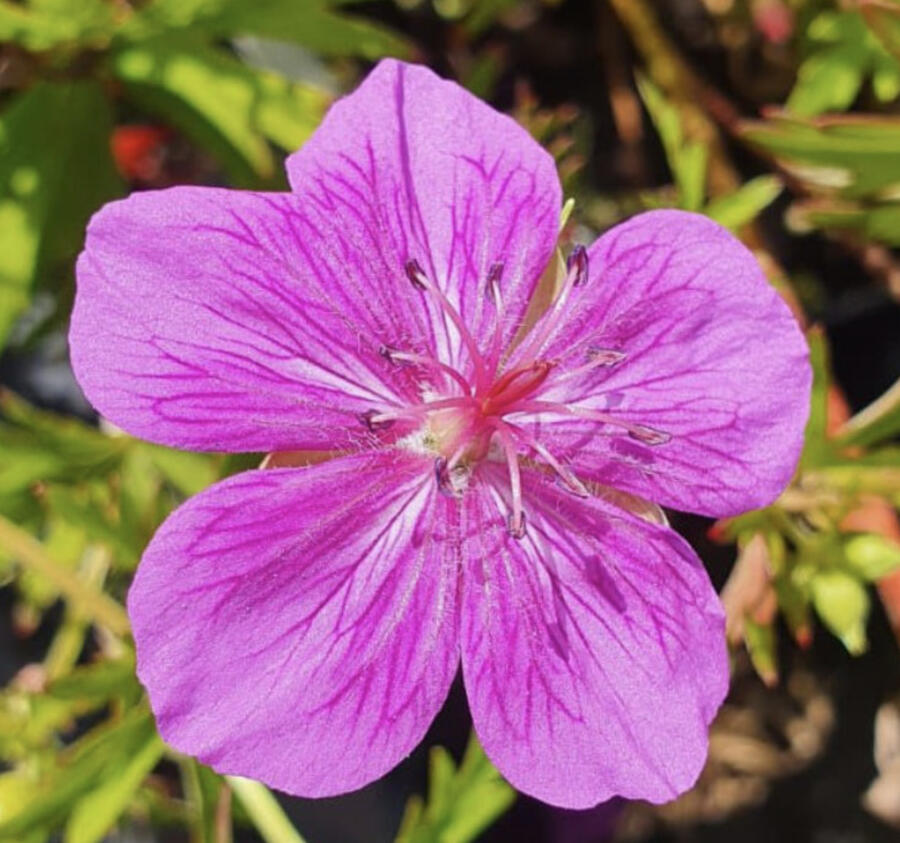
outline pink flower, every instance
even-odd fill
[[[704,761],[709,724],[726,692],[728,675],[721,607],[700,562],[655,507],[638,499],[718,517],[771,503],[791,477],[800,448],[811,383],[805,344],[798,327],[746,248],[709,219],[673,210],[640,215],[569,257],[568,275],[554,303],[524,338],[519,334],[539,278],[554,254],[562,195],[553,162],[516,124],[426,69],[385,60],[352,95],[335,104],[315,136],[287,162],[291,193],[265,194],[196,187],[141,193],[109,205],[93,219],[80,263],[71,335],[72,365],[97,410],[136,436],[184,448],[232,451],[329,450],[335,458],[315,466],[251,471],[219,483],[184,504],[166,521],[147,548],[128,598],[141,676],[166,741],[222,771],[254,777],[295,795],[324,796],[358,788],[390,770],[418,744],[445,698],[460,663],[474,723],[488,756],[516,788],[554,804],[580,809],[617,795],[664,802],[692,785]]]

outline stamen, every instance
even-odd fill
[[[673,437],[669,433],[646,426],[642,425],[634,425],[628,429],[628,435],[634,439],[648,445],[653,446],[664,444],[670,441]]]
[[[489,269],[486,284],[494,303],[495,311],[495,322],[490,345],[490,351],[487,357],[490,371],[495,372],[503,351],[503,327],[505,323],[505,308],[500,284],[504,268],[503,262],[493,262]]]
[[[360,414],[360,418],[370,429],[381,429],[378,426],[401,419],[419,419],[436,410],[455,408],[472,408],[472,399],[467,397],[458,397],[438,400],[391,410],[379,411],[372,409]],[[372,428],[371,425],[377,426]]]
[[[443,494],[450,496],[455,496],[453,490],[447,458],[437,456],[434,467],[436,480],[439,491]]]
[[[519,352],[518,359],[534,359],[538,357],[544,345],[551,337],[558,326],[564,312],[570,294],[573,288],[583,286],[587,281],[589,269],[589,260],[586,247],[578,245],[569,255],[566,262],[567,270],[567,276],[559,292],[550,309],[535,327],[533,336],[530,340],[526,339],[524,349]]]
[[[570,254],[567,259],[566,264],[568,272],[573,276],[572,286],[582,286],[588,280],[589,262],[589,258],[587,250],[583,245],[577,245]]]
[[[462,446],[449,460],[442,456],[436,458],[434,467],[436,480],[439,490],[443,495],[459,498],[466,487],[467,471],[466,467],[458,464],[459,458],[464,449]]]
[[[577,477],[572,470],[558,461],[551,452],[534,437],[521,427],[507,422],[500,422],[507,428],[524,444],[538,454],[556,473],[564,488],[578,497],[587,498],[591,496],[589,491]]]
[[[392,364],[397,365],[404,362],[440,371],[452,378],[463,390],[466,395],[471,394],[471,387],[467,380],[454,368],[431,357],[401,351],[386,345],[381,345],[378,351],[379,355]]]
[[[626,353],[614,350],[596,347],[590,347],[587,354],[588,358],[595,366],[612,367],[623,361],[626,357]]]
[[[570,370],[562,370],[553,380],[554,385],[579,377],[601,368],[609,369],[619,365],[628,356],[623,352],[595,347],[591,347],[587,353],[588,363]]]
[[[504,263],[499,261],[492,264],[488,272],[487,283],[492,291],[499,291],[499,283],[502,277],[504,267]]]
[[[655,446],[668,443],[673,438],[671,434],[645,425],[628,423],[602,412],[582,408],[553,402],[538,400],[534,401],[521,401],[508,409],[506,413],[554,413],[584,418],[622,428],[631,438],[648,445]]]
[[[370,432],[376,432],[390,428],[394,422],[394,418],[380,418],[381,414],[379,414],[377,410],[371,409],[359,414],[358,418]]]
[[[519,511],[517,517],[514,512],[507,515],[507,530],[510,536],[517,540],[523,539],[526,533],[526,515],[524,511]]]
[[[421,291],[426,291],[428,288],[424,271],[418,261],[414,259],[409,259],[405,265],[405,271],[409,280],[415,288]]]
[[[516,446],[510,434],[499,425],[496,425],[496,433],[504,452],[509,471],[512,502],[512,507],[507,519],[507,529],[511,537],[520,541],[524,536],[526,528],[525,515],[522,504],[521,476]]]
[[[476,386],[484,388],[489,379],[487,374],[485,362],[471,334],[467,328],[459,313],[447,298],[439,286],[428,279],[419,263],[414,259],[409,259],[405,265],[406,274],[413,286],[422,291],[430,293],[434,297],[445,316],[449,317],[457,329],[463,342],[467,349],[472,360],[475,371]]]

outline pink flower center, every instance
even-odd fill
[[[443,316],[454,325],[472,363],[468,376],[442,360],[382,345],[380,355],[394,365],[412,365],[427,371],[443,386],[420,403],[381,411],[373,409],[361,415],[361,420],[372,433],[384,430],[401,421],[411,424],[416,433],[398,440],[434,453],[436,481],[443,492],[457,496],[463,494],[474,469],[485,459],[496,458],[507,462],[512,499],[507,524],[510,534],[519,539],[525,535],[525,517],[522,501],[519,459],[525,455],[554,473],[565,488],[583,498],[590,494],[579,478],[520,423],[537,414],[559,414],[583,418],[618,430],[647,445],[662,445],[671,438],[668,434],[645,426],[627,423],[605,412],[540,399],[543,391],[566,379],[582,376],[595,369],[617,366],[627,358],[620,350],[590,348],[585,364],[564,370],[541,353],[563,319],[573,290],[586,282],[588,275],[588,252],[578,246],[569,257],[567,277],[548,311],[517,348],[515,367],[503,370],[503,303],[500,291],[502,264],[492,264],[487,281],[498,314],[487,352],[482,352],[458,311],[413,259],[404,267],[411,284],[434,300]]]

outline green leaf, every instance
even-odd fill
[[[856,98],[865,78],[872,74],[879,98],[890,99],[897,94],[893,85],[900,68],[895,58],[891,56],[867,26],[862,16],[855,10],[843,12],[824,11],[813,19],[808,30],[809,37],[815,45],[812,52],[799,68],[797,82],[786,103],[788,110],[800,116],[809,117],[828,111],[838,111],[847,109]]]
[[[900,4],[889,0],[860,0],[860,7],[865,20],[871,31],[891,54],[900,60]]]
[[[386,55],[408,56],[411,48],[406,41],[386,28],[361,16],[350,16],[333,11],[329,0],[306,0],[301,4],[291,0],[256,0],[252,4],[242,0],[156,0],[142,9],[122,26],[119,34],[124,40],[135,41],[150,38],[178,29],[192,29],[206,37],[220,38],[250,35],[298,44],[321,54],[332,55],[354,55],[373,60]]]
[[[293,826],[275,797],[264,784],[252,780],[228,775],[226,779],[243,806],[252,822],[266,843],[304,843],[303,839]]]
[[[226,52],[195,42],[168,37],[144,42],[117,52],[112,60],[113,72],[125,83],[129,97],[160,114],[219,157],[240,184],[253,183],[254,179],[271,179],[276,175],[275,161],[268,144],[268,139],[291,151],[301,146],[318,124],[327,105],[327,97],[315,88],[290,82],[273,73],[254,69],[238,61]]]
[[[133,709],[116,721],[104,723],[59,753],[54,759],[53,765],[43,773],[26,801],[20,804],[17,811],[0,821],[0,840],[19,843],[24,835],[47,826],[58,824],[78,799],[98,785],[107,771],[119,767],[146,743],[155,732],[151,715],[147,709],[142,706]]]
[[[900,118],[892,116],[838,115],[806,121],[776,114],[771,120],[745,122],[740,129],[745,140],[771,154],[792,174],[803,181],[813,192],[840,193],[851,197],[886,196],[900,189]]]
[[[744,618],[744,639],[754,669],[764,683],[771,686],[777,682],[778,674],[777,641],[774,626],[770,624],[759,624],[748,618]]]
[[[215,23],[215,28],[225,35],[250,35],[295,43],[321,54],[330,55],[355,55],[372,60],[388,55],[403,57],[409,56],[411,49],[407,42],[389,30],[360,16],[351,16],[336,13],[323,2],[307,2],[301,10],[292,0],[259,0],[252,4],[237,0],[232,0]]]
[[[195,495],[219,479],[219,472],[214,456],[182,451],[141,442],[140,447],[148,453],[152,462],[165,478],[170,483],[182,494],[187,497]]]
[[[705,214],[729,229],[736,230],[750,222],[776,199],[783,189],[783,182],[776,176],[767,175],[757,177],[747,182],[731,194],[711,201],[704,210]]]
[[[107,700],[114,696],[130,695],[137,686],[133,656],[129,653],[124,658],[99,662],[94,664],[77,667],[66,675],[50,683],[46,692],[54,698],[66,700],[75,699]]]
[[[135,793],[146,777],[159,762],[165,747],[161,739],[154,733],[132,756],[125,758],[120,766],[109,769],[103,783],[78,801],[67,822],[64,839],[66,843],[97,843],[113,826],[129,805]]]
[[[813,42],[824,42],[825,48],[820,45],[800,64],[797,80],[786,104],[788,110],[802,117],[810,117],[832,110],[843,110],[850,106],[858,94],[868,68],[870,51],[867,39],[868,33],[859,14],[826,11],[821,13],[810,23],[808,34]]]
[[[867,590],[856,577],[845,571],[833,568],[817,571],[810,584],[813,603],[819,616],[828,628],[839,638],[850,653],[856,655],[862,653],[867,647],[866,627],[870,606],[870,600]]]
[[[123,608],[104,592],[92,588],[70,570],[58,564],[57,560],[50,556],[42,545],[28,533],[4,518],[0,517],[0,545],[10,552],[15,561],[25,569],[39,574],[49,580],[67,601],[71,609],[84,619],[89,619],[119,635],[126,635],[129,630],[128,618]]]
[[[395,843],[466,843],[473,840],[509,808],[515,799],[515,792],[500,776],[485,755],[473,732],[460,767],[456,769],[452,759],[443,747],[432,748],[428,803],[424,804],[421,798],[415,797],[409,802]]]
[[[275,173],[274,159],[266,141],[254,124],[259,94],[251,80],[251,71],[223,54],[221,61],[215,50],[198,43],[191,49],[181,42],[159,39],[121,50],[112,57],[112,71],[125,84],[128,97],[144,107],[155,111],[221,160],[235,182],[243,186],[253,186],[257,180],[270,179]]]
[[[898,379],[883,395],[870,405],[852,417],[845,426],[840,439],[840,445],[870,445],[885,441],[900,434],[900,379]]]
[[[0,447],[5,455],[0,464],[0,495],[21,491],[38,482],[83,480],[108,474],[116,467],[132,441],[124,437],[114,437],[106,435],[76,419],[37,409],[8,391],[0,389]]]
[[[878,534],[860,534],[847,539],[844,544],[844,552],[847,566],[851,573],[867,581],[874,582],[900,568],[900,545]]]
[[[861,233],[868,239],[875,240],[890,246],[900,246],[900,203],[893,202],[871,205],[839,200],[814,199],[793,203],[790,213],[790,222],[803,229],[810,228],[843,229]]]
[[[224,779],[192,758],[184,757],[179,759],[182,785],[189,811],[192,843],[231,843],[232,833],[230,812],[225,813],[226,826],[223,833],[221,826],[222,814],[220,807],[222,800],[231,798]]]
[[[662,142],[672,174],[680,194],[680,207],[696,211],[701,208],[705,194],[708,157],[708,150],[704,144],[687,141],[684,136],[680,113],[677,108],[668,102],[658,88],[645,77],[639,76],[637,82],[640,93]]]
[[[33,51],[43,51],[68,43],[81,46],[100,44],[111,35],[117,20],[113,4],[99,0],[31,0],[27,7],[5,0],[0,0],[0,42],[11,41]]]
[[[810,362],[813,374],[810,414],[807,423],[804,439],[804,446],[800,462],[801,468],[806,469],[820,465],[827,461],[831,450],[826,433],[827,423],[827,396],[830,379],[827,342],[822,331],[814,327],[806,333],[810,351]]]
[[[54,83],[42,82],[17,97],[0,116],[0,347],[3,343],[13,322],[28,304],[30,290],[38,277],[54,262],[73,258],[83,239],[85,225],[90,215],[106,200],[121,192],[121,184],[111,159],[108,139],[112,123],[109,107],[100,87],[92,82]],[[75,175],[78,187],[72,188]]]

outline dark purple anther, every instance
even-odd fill
[[[409,259],[405,265],[405,269],[408,279],[416,289],[423,291],[427,289],[426,277],[424,271],[418,261],[414,259]]]
[[[523,539],[526,533],[526,516],[524,511],[518,513],[518,517],[511,513],[507,519],[507,530],[510,536],[517,540]]]
[[[397,350],[387,345],[381,344],[378,350],[378,354],[388,362],[395,365],[398,361],[393,357]]]
[[[567,259],[567,269],[569,273],[576,273],[573,282],[573,286],[581,286],[587,281],[588,277],[589,261],[587,249],[582,245],[577,245],[569,255]]]
[[[628,434],[631,438],[648,445],[653,446],[661,445],[670,441],[672,437],[671,434],[643,425],[635,425],[628,429]]]
[[[489,269],[487,279],[487,283],[489,287],[497,287],[502,278],[504,267],[504,262],[494,262]]]
[[[590,361],[598,366],[611,367],[616,365],[626,358],[625,353],[615,350],[596,347],[589,348],[587,356]]]
[[[394,424],[394,419],[377,420],[377,416],[381,415],[378,410],[371,409],[361,413],[357,416],[370,432],[376,432],[388,429]]]
[[[443,457],[436,457],[434,465],[435,476],[439,492],[448,495],[453,495],[453,491],[451,479],[448,467],[447,459]]]

